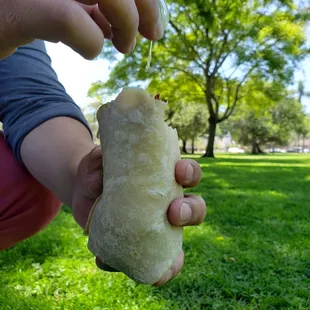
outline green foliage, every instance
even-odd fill
[[[92,132],[94,142],[99,144],[99,140],[97,137],[98,130],[99,128],[96,114],[98,109],[102,104],[101,101],[94,101],[94,102],[90,104],[85,108],[83,109],[83,113],[89,125]]]
[[[302,102],[303,97],[310,97],[310,92],[306,92],[305,90],[305,86],[303,81],[299,81],[298,84],[298,91],[297,89],[298,95],[298,99],[301,104]]]
[[[309,189],[310,181],[310,156],[273,156],[255,157],[223,155],[213,161],[199,159],[203,172],[202,183],[190,192],[202,195],[208,203],[208,215],[205,223],[198,227],[185,227],[184,249],[185,253],[185,265],[181,275],[168,284],[161,288],[138,285],[121,274],[104,272],[97,269],[92,255],[87,249],[87,239],[73,219],[70,213],[62,211],[48,228],[10,250],[0,252],[0,310],[57,310],[61,309],[88,310],[164,310],[239,309],[258,310],[265,309],[308,310],[310,303],[310,241],[309,237],[310,229]]]
[[[257,0],[238,0],[234,1],[218,0],[197,0],[193,1],[183,0],[169,1],[170,21],[165,37],[154,45],[151,70],[145,71],[149,49],[149,43],[139,37],[137,41],[137,47],[134,53],[127,55],[114,66],[109,80],[105,83],[96,83],[97,92],[101,89],[110,94],[117,92],[123,87],[129,85],[147,85],[151,83],[164,87],[173,84],[175,80],[183,80],[183,85],[191,85],[188,96],[202,98],[208,109],[211,123],[216,124],[222,122],[230,117],[240,99],[242,85],[252,76],[259,76],[266,80],[287,85],[292,81],[294,71],[303,58],[310,53],[306,45],[306,37],[305,28],[309,18],[308,6],[301,3],[297,6],[293,0],[280,1],[272,0],[261,1]],[[173,101],[176,89],[166,96]],[[106,56],[113,56],[112,52]]]
[[[205,105],[203,104],[204,100],[204,95],[194,82],[183,74],[181,74],[174,78],[175,79],[168,78],[162,83],[155,79],[151,81],[147,88],[148,92],[154,94],[159,93],[162,100],[167,101],[167,107],[165,112],[166,116],[166,120],[172,127],[177,129],[179,138],[183,140],[192,140],[192,141],[206,133],[208,124],[208,111]]]
[[[207,120],[207,111],[204,105],[198,104],[188,104],[181,101],[175,110],[168,109],[166,113],[169,118],[166,122],[172,126],[172,127],[177,129],[178,133],[180,139],[185,140],[194,140],[201,136],[207,132],[208,125]]]
[[[305,114],[306,113],[300,113],[298,119],[299,119],[298,123],[295,124],[295,128],[294,128],[297,135],[301,136],[304,138],[306,138],[309,134],[310,136],[310,116]]]
[[[226,132],[230,132],[236,141],[244,145],[252,147],[252,153],[256,153],[260,152],[261,148],[268,145],[275,146],[280,146],[287,145],[296,131],[301,135],[307,135],[308,131],[308,119],[303,110],[303,107],[299,100],[295,99],[295,92],[286,90],[282,84],[277,82],[270,83],[265,81],[260,76],[256,76],[249,79],[242,89],[242,99],[240,105],[236,108],[236,112],[222,128]]]
[[[252,108],[251,103],[245,103],[238,108],[238,111],[234,117],[233,116],[230,122],[230,129],[233,136],[238,142],[244,145],[252,146],[255,145],[261,147],[271,144],[279,146],[286,145],[290,140],[295,129],[300,125],[302,120],[303,120],[302,107],[299,102],[292,98],[285,98],[281,100],[271,103],[268,109],[263,108],[257,109]],[[253,96],[254,100],[258,99]]]

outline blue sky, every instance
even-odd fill
[[[90,61],[86,60],[61,43],[46,43],[47,50],[52,60],[52,65],[57,74],[60,81],[64,86],[69,95],[71,96],[80,107],[85,107],[94,100],[87,97],[87,92],[91,84],[99,80],[104,81],[108,79],[109,73],[109,64],[106,60],[101,59]],[[310,93],[310,56],[302,65],[302,70],[296,72],[295,77],[296,81],[301,80],[305,81],[306,90]],[[310,98],[304,98],[303,103],[305,106],[308,113],[310,113]],[[310,26],[307,32],[309,47],[310,45]]]

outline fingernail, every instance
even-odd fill
[[[169,270],[167,273],[167,275],[165,283],[166,283],[171,279],[173,274],[172,270]]]
[[[166,284],[172,277],[173,272],[172,271],[170,268],[166,273],[165,277],[161,284],[162,285]]]
[[[155,286],[159,287],[167,283],[172,277],[173,273],[171,269],[170,269],[166,272],[165,273],[159,281],[155,283]]]
[[[193,180],[194,172],[194,168],[190,163],[187,167],[186,176],[186,182],[191,182]]]
[[[160,39],[163,35],[164,31],[162,23],[160,19],[161,18],[159,18],[157,23],[155,27],[155,38],[156,40]]]
[[[180,209],[180,218],[182,222],[187,222],[192,216],[192,210],[189,204],[185,202],[183,202]]]

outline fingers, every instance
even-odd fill
[[[76,1],[62,0],[31,0],[27,1],[15,1],[9,2],[7,9],[15,16],[9,27],[14,29],[14,35],[9,36],[7,45],[17,47],[21,45],[26,41],[30,41],[34,39],[40,39],[52,42],[62,42],[87,59],[92,59],[99,55],[103,46],[104,36],[102,31],[98,25],[93,21],[85,10]]]
[[[93,20],[99,27],[102,31],[104,35],[104,39],[105,38],[110,40],[112,36],[111,26],[107,20],[104,16],[100,11],[97,5],[90,6],[81,4],[81,5],[83,8],[89,15]]]
[[[173,201],[168,210],[167,214],[169,222],[174,226],[192,226],[201,224],[204,220],[206,216],[206,204],[202,197],[194,195],[189,195],[184,198]]]
[[[7,1],[4,9],[0,11],[0,24],[1,36],[0,41],[4,42],[0,48],[0,58],[4,58],[14,53],[15,49],[36,39],[46,40],[52,42],[61,42],[68,46],[78,53],[86,59],[93,59],[101,53],[103,46],[104,38],[111,38],[116,49],[122,53],[127,53],[133,50],[135,46],[135,42],[138,31],[145,37],[152,40],[160,39],[163,33],[162,27],[159,22],[159,8],[156,0],[82,0],[78,1],[66,0],[30,0],[26,1],[20,0],[14,1]]]
[[[167,282],[171,280],[178,275],[183,267],[184,263],[184,254],[183,249],[176,260],[167,272],[163,275],[161,279],[154,284],[154,286],[158,287],[163,285],[167,283]],[[96,257],[95,262],[98,268],[104,271],[111,272],[120,272],[106,264],[102,263],[98,257]]]
[[[135,0],[136,5],[139,13],[139,32],[145,37],[150,40],[157,40],[161,38],[163,34],[164,29],[160,21],[160,17],[158,4],[158,0]]]
[[[183,159],[185,160],[180,160],[176,165],[175,169],[175,173],[176,181],[181,185],[186,188],[193,187],[199,184],[202,176],[202,172],[200,167],[198,163],[194,160],[190,159]]]
[[[90,153],[85,156],[85,160],[87,161],[86,166],[87,170],[87,174],[91,174],[99,170],[102,170],[102,151],[101,146],[96,146]]]
[[[158,287],[163,285],[178,275],[182,268],[184,264],[184,252],[182,251],[174,263],[171,267],[163,276],[159,281],[154,284],[154,286]]]
[[[123,53],[131,52],[135,46],[136,37],[139,31],[146,39],[157,40],[161,38],[163,34],[163,28],[160,22],[159,15],[159,8],[157,0],[88,0],[79,0],[80,3],[91,5],[97,3],[102,14],[111,26],[112,34],[112,41],[117,50]],[[99,15],[96,10],[94,16],[98,17],[93,19],[97,22]],[[106,30],[106,25],[102,28]]]
[[[100,196],[102,192],[102,188],[103,182],[102,173],[103,169],[102,162],[102,151],[100,146],[96,146],[88,155],[86,155],[81,162],[81,166],[86,176],[86,183],[85,187],[87,190],[88,197],[91,199],[95,199]]]
[[[122,53],[126,53],[130,52],[134,49],[135,43],[135,39],[138,33],[139,19],[139,14],[136,6],[134,0],[105,0],[103,1],[98,1],[98,5],[100,10],[107,20],[111,25],[112,33],[112,41],[115,47],[118,51]]]
[[[96,262],[97,267],[102,270],[109,272],[117,272],[119,271],[113,268],[108,265],[105,264],[101,262],[99,258],[96,258],[95,262]]]

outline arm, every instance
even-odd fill
[[[78,224],[84,229],[91,208],[102,191],[102,159],[101,148],[94,145],[92,141],[90,131],[82,113],[62,87],[50,65],[50,60],[46,53],[42,42],[37,41],[29,45],[21,48],[12,56],[0,62],[0,119],[3,123],[5,135],[17,159],[25,164],[30,173],[55,194],[61,200],[71,206],[73,215]],[[177,199],[172,202],[168,210],[168,219],[173,226],[199,225],[204,219],[206,214],[206,205],[201,197],[190,195],[182,199]],[[182,160],[177,163],[175,170],[176,181],[184,187],[192,187],[199,183],[201,176],[201,170],[197,162],[190,160]],[[160,286],[178,274],[184,264],[184,255],[182,251],[177,259],[164,276],[155,285]],[[110,266],[104,265],[96,258],[97,267],[107,270],[111,270]]]
[[[59,82],[55,73],[51,67],[51,63],[42,41],[37,41],[22,47],[12,56],[0,62],[0,96],[1,100],[0,109],[0,119],[3,123],[5,136],[14,152],[16,158],[24,164],[32,175],[53,192],[61,200],[70,206],[72,205],[73,189],[78,166],[82,158],[92,150],[95,146],[92,139],[89,127],[80,109],[73,101]]]
[[[22,160],[29,171],[37,180],[48,188],[64,203],[71,207],[72,205],[78,167],[81,161],[95,146],[87,129],[82,123],[72,118],[59,116],[49,120],[40,125],[27,134],[21,145],[20,151]]]

